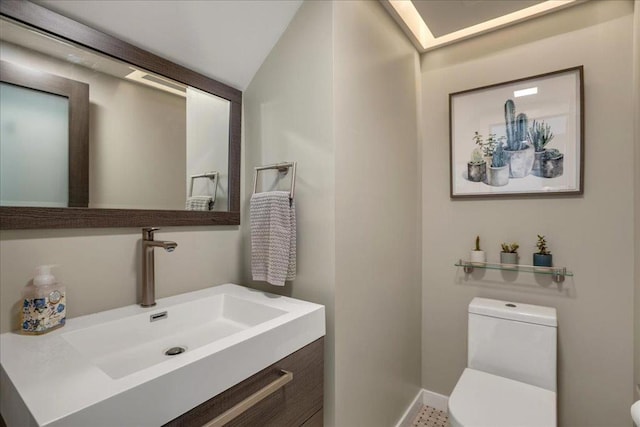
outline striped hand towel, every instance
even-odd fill
[[[266,281],[272,285],[283,286],[286,280],[294,280],[296,273],[296,231],[295,204],[289,198],[289,192],[283,191],[273,191],[252,194],[250,205],[251,245],[251,263],[253,280]]]

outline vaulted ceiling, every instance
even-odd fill
[[[289,24],[304,0],[44,0],[34,0],[39,4],[199,72],[242,90],[246,89],[258,69]],[[379,0],[398,23],[420,52],[426,51],[588,0]]]
[[[301,4],[303,0],[217,0],[213,1],[181,0],[35,0],[38,4],[133,44],[241,90],[246,88],[262,63],[286,28]]]

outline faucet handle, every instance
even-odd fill
[[[142,232],[143,240],[153,240],[154,238],[154,232],[161,229],[157,227],[144,227],[143,229],[142,227]]]

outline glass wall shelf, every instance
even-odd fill
[[[460,260],[454,265],[458,267],[463,267],[465,273],[472,273],[475,268],[494,270],[511,271],[551,275],[554,282],[559,283],[564,282],[566,276],[572,277],[574,273],[567,271],[566,267],[547,267],[513,264],[487,263],[473,262],[464,260]]]

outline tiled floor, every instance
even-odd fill
[[[411,427],[448,427],[448,419],[447,412],[439,410],[429,406],[423,406],[419,413],[414,420]]]

